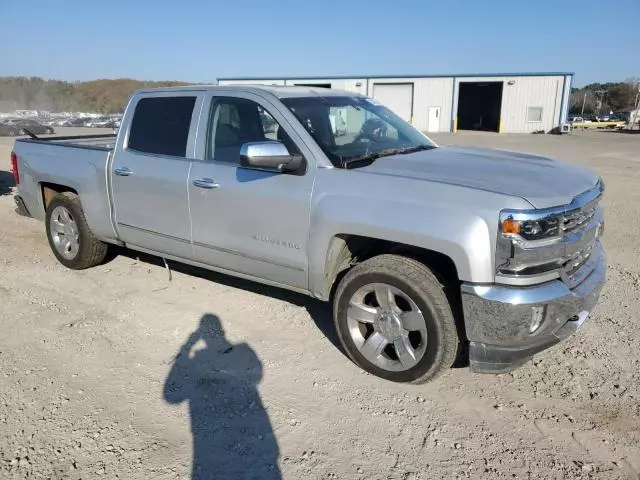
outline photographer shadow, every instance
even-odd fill
[[[175,404],[187,401],[189,406],[193,444],[192,479],[281,479],[278,465],[279,449],[269,418],[258,393],[257,386],[262,377],[262,365],[255,353],[246,343],[232,344],[227,341],[219,318],[212,314],[205,314],[201,319],[198,329],[191,334],[176,356],[164,386],[164,398],[168,403]]]

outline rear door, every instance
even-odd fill
[[[112,164],[112,185],[116,225],[120,238],[127,244],[190,259],[192,255],[187,183],[190,161],[194,154],[195,134],[203,93],[195,91],[156,92],[139,98],[128,109],[134,109],[133,118],[126,124],[127,131],[120,135]]]

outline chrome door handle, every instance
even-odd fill
[[[124,176],[129,176],[133,174],[133,170],[132,172],[128,167],[117,167],[119,168],[115,168],[113,172],[114,172],[115,175]]]
[[[211,189],[218,188],[219,186],[220,185],[213,180],[209,178],[202,178],[200,179],[196,179],[192,181],[192,184],[197,187],[207,189]]]

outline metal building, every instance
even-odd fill
[[[565,72],[541,73],[430,75],[381,76],[357,76],[278,78],[218,78],[219,85],[234,84],[300,85],[338,89],[365,94],[381,102],[422,131],[429,132],[468,130],[478,130],[509,133],[551,132],[565,123],[568,110],[573,74]]]

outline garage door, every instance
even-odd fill
[[[413,97],[413,84],[374,84],[373,89],[373,97],[379,102],[386,106],[403,119],[411,122]]]

